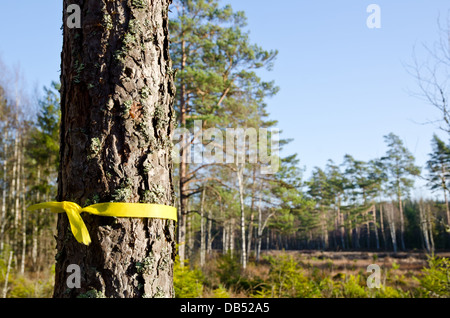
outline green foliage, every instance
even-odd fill
[[[344,282],[342,282],[340,287],[341,289],[342,297],[349,298],[367,298],[368,296],[365,286],[365,282],[363,278],[359,275],[349,275]]]
[[[390,133],[384,137],[388,148],[386,155],[382,160],[390,178],[388,185],[388,189],[399,196],[399,199],[410,191],[414,184],[413,176],[418,176],[422,170],[414,164],[415,159],[411,152],[404,146],[403,142],[399,137],[392,133]]]
[[[21,275],[16,272],[14,262],[12,262],[8,279],[8,290],[6,296],[8,298],[47,298],[51,297],[53,293],[54,277],[54,264],[46,271],[39,274],[40,278],[31,278],[27,276]],[[0,255],[0,291],[3,291],[7,269],[9,251],[9,247],[6,247]]]
[[[437,135],[434,135],[432,141],[432,146],[433,152],[429,154],[430,159],[427,161],[426,166],[429,172],[428,176],[429,178],[429,182],[428,184],[431,190],[439,190],[448,191],[447,186],[447,182],[450,177],[450,150],[449,146],[444,143]]]
[[[450,258],[440,258],[433,256],[428,259],[428,267],[422,270],[422,275],[421,275],[415,279],[420,283],[420,288],[418,288],[418,294],[420,297],[433,298],[450,298]]]
[[[240,263],[238,258],[230,255],[231,254],[227,254],[220,257],[217,262],[217,275],[221,284],[226,288],[230,289],[236,292],[241,292],[251,293],[260,290],[265,283],[263,279],[258,276],[251,277],[244,274]]]
[[[232,256],[231,254],[224,255],[218,260],[217,273],[221,283],[228,287],[234,286],[240,281],[242,272],[241,267],[237,258]]]
[[[266,257],[270,264],[269,283],[266,288],[270,288],[273,297],[282,298],[290,297],[297,298],[309,298],[320,297],[320,293],[319,290],[312,280],[305,276],[299,265],[292,256],[284,255],[276,257]]]
[[[103,292],[95,290],[96,289],[92,289],[84,293],[83,293],[77,296],[77,298],[106,298],[106,297],[103,293]]]
[[[220,284],[217,288],[213,290],[213,297],[216,298],[230,298],[230,294],[224,286]]]
[[[198,298],[202,296],[203,292],[203,286],[204,278],[201,270],[197,269],[190,269],[189,266],[188,261],[185,261],[183,268],[180,264],[179,258],[177,257],[175,262],[174,269],[174,282],[175,298]]]

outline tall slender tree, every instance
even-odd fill
[[[429,172],[429,185],[432,190],[442,190],[443,195],[445,204],[446,216],[447,220],[447,224],[450,229],[450,214],[448,200],[448,192],[449,190],[447,184],[450,177],[450,148],[436,135],[434,135],[432,141],[432,146],[433,152],[429,154],[430,158],[427,162],[426,166]]]
[[[226,104],[227,98],[241,94],[240,84],[244,81],[251,81],[257,79],[253,70],[270,66],[277,52],[264,50],[258,46],[250,43],[248,33],[244,31],[246,20],[244,13],[240,11],[234,12],[229,4],[221,7],[217,0],[175,0],[174,5],[174,17],[169,24],[173,36],[171,49],[174,60],[174,67],[177,71],[176,83],[177,91],[175,108],[178,116],[179,128],[192,129],[195,120],[202,120],[202,129],[226,127],[229,115],[226,111],[230,109]],[[186,136],[182,135],[179,139],[180,161],[179,168],[179,217],[180,221],[178,229],[180,262],[186,258],[185,245],[187,204],[190,197],[196,193],[196,187],[192,185],[199,179],[194,176],[210,165],[204,162],[197,165],[192,164],[191,147],[199,139],[195,134]]]
[[[405,250],[406,248],[404,239],[405,225],[403,209],[403,201],[406,196],[414,185],[414,177],[420,175],[421,168],[415,165],[415,158],[411,153],[404,145],[402,140],[392,132],[384,137],[388,148],[386,154],[382,159],[388,173],[389,180],[388,185],[388,189],[394,193],[395,193],[397,199],[400,219],[400,237],[401,249]]]

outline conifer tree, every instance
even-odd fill
[[[430,158],[427,162],[426,166],[428,170],[429,181],[429,185],[432,190],[442,190],[442,192],[444,197],[446,213],[447,223],[450,229],[450,214],[448,202],[448,193],[449,189],[447,184],[450,177],[450,148],[436,135],[434,135],[432,141],[432,146],[433,152],[429,154]]]
[[[389,179],[388,184],[388,189],[391,193],[395,193],[397,199],[400,218],[400,241],[402,250],[406,250],[404,239],[405,225],[403,209],[403,201],[406,195],[408,195],[414,184],[414,177],[419,175],[421,170],[419,167],[414,164],[415,158],[408,149],[404,146],[403,142],[399,137],[392,133],[390,133],[384,137],[388,148],[386,155],[382,158],[384,166],[386,167]]]

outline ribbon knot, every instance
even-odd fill
[[[91,244],[91,239],[86,226],[81,216],[83,212],[100,216],[119,217],[152,218],[171,219],[177,222],[177,212],[176,208],[170,206],[157,204],[131,203],[101,203],[88,206],[84,208],[73,202],[64,201],[62,202],[48,202],[36,204],[27,208],[30,211],[49,208],[54,213],[66,213],[68,217],[72,233],[78,242],[87,245]]]

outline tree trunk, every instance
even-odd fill
[[[37,265],[38,247],[38,240],[39,232],[38,234],[39,222],[39,213],[35,213],[30,216],[33,218],[32,225],[32,247],[31,256],[34,269],[36,269]],[[41,174],[41,169],[39,165],[37,168],[37,183],[40,184]],[[40,203],[40,191],[36,191],[36,202]]]
[[[212,244],[213,240],[212,233],[212,208],[208,209],[208,213],[207,230],[207,255],[211,256],[212,254]]]
[[[253,235],[253,229],[254,213],[255,203],[256,183],[256,166],[253,166],[252,175],[252,185],[251,198],[250,215],[250,219],[248,227],[247,246],[247,261],[248,263],[249,259],[251,252],[251,246]]]
[[[200,240],[200,265],[202,268],[205,264],[206,248],[206,234],[205,227],[204,206],[205,192],[206,188],[204,186],[201,194],[200,213],[201,220],[200,221],[200,233],[201,231]]]
[[[228,222],[226,221],[225,220],[223,224],[222,235],[222,252],[223,254],[227,254],[229,245],[228,244]]]
[[[186,219],[188,200],[188,188],[187,184],[188,162],[188,157],[191,152],[187,149],[189,142],[184,134],[181,137],[180,159],[181,158],[179,173],[179,188],[180,204],[179,209],[180,223],[178,228],[179,234],[179,242],[186,242]],[[180,98],[180,123],[182,128],[186,128],[187,107],[186,94],[186,86],[184,82],[181,85],[179,94]],[[184,265],[184,261],[186,258],[186,244],[180,243],[178,252],[181,266],[182,268]],[[186,44],[184,40],[182,42],[182,51],[181,72],[183,72],[186,66],[187,55],[186,52]]]
[[[327,224],[327,216],[325,212],[324,212],[321,218],[322,220],[322,233],[323,249],[326,250],[328,249],[329,245],[328,246],[329,242]]]
[[[446,212],[447,224],[449,227],[450,229],[450,211],[448,201],[447,194],[446,175],[446,167],[443,163],[442,166],[442,184],[441,184],[443,191],[445,203]]]
[[[80,0],[63,0],[63,45],[61,75],[61,122],[60,169],[58,179],[58,201],[74,201],[82,206],[98,202],[156,203],[174,206],[172,176],[171,139],[174,121],[173,101],[174,97],[173,75],[169,53],[168,22],[168,7],[170,0],[141,1],[101,0],[84,1]],[[145,218],[117,218],[82,215],[93,242],[88,246],[80,245],[70,232],[67,214],[58,214],[58,226],[54,297],[98,296],[135,298],[140,297],[173,297],[173,265],[175,254],[175,223],[170,220]],[[70,3],[80,6],[82,28],[69,28],[66,22],[69,14],[65,12]],[[81,273],[81,288],[67,288],[66,281],[68,277],[67,267],[71,264],[79,265]]]
[[[376,214],[376,205],[373,205],[373,211],[372,209],[373,216],[373,220],[374,228],[376,243],[376,249],[379,250],[380,248],[379,239],[378,230]]]
[[[228,238],[229,242],[229,246],[228,250],[230,254],[230,256],[232,256],[234,255],[235,245],[235,226],[236,220],[233,215],[229,223]]]
[[[26,204],[24,187],[23,185],[22,192],[22,202],[21,229],[21,237],[22,241],[21,246],[21,257],[20,272],[22,276],[25,272],[26,254],[26,245],[27,241],[26,236],[26,228],[27,224],[26,219],[27,221],[26,215],[27,211],[26,210]],[[22,184],[24,184],[24,179]]]
[[[11,263],[13,256],[13,251],[10,251],[9,254],[8,262],[6,271],[4,284],[3,289],[2,298],[6,298],[8,289],[8,285],[9,275],[11,267]]]
[[[240,216],[241,220],[240,224],[241,230],[241,246],[242,244],[241,253],[241,262],[243,269],[246,269],[247,258],[246,255],[246,248],[245,225],[245,217],[244,194],[244,179],[243,181],[244,164],[242,163],[238,163],[237,171],[237,175],[239,187],[240,210],[241,215]]]
[[[262,218],[261,199],[261,192],[259,197],[258,212],[258,223],[257,230],[256,249],[256,262],[258,262],[260,261],[260,257],[262,241],[262,235],[263,231],[262,226]]]
[[[428,205],[426,211],[427,224],[428,226],[429,236],[431,252],[434,254],[435,248],[435,244],[433,234],[432,224],[431,215],[431,210],[430,205]]]
[[[389,204],[387,209],[386,209],[388,221],[391,237],[393,248],[394,253],[397,253],[397,245],[396,230],[394,220],[394,208],[393,204]]]
[[[3,182],[5,183],[2,190],[2,202],[0,218],[0,252],[2,252],[4,248],[4,237],[6,222],[6,193],[7,185],[6,187],[7,177],[7,162],[8,164],[7,155],[7,135],[8,137],[7,129],[5,128],[3,144],[4,157],[3,162]]]
[[[342,249],[346,250],[345,237],[345,228],[344,219],[344,215],[341,211],[340,204],[340,200],[339,198],[338,211],[338,220],[340,237],[341,239]]]
[[[419,211],[420,227],[422,234],[425,246],[426,249],[429,254],[431,250],[431,249],[428,232],[428,220],[427,213],[425,210],[424,202],[422,201],[420,202],[419,203]]]
[[[399,190],[398,197],[399,206],[400,222],[400,233],[401,247],[404,252],[406,250],[405,246],[404,237],[404,223],[403,206],[403,202],[401,198],[401,194]]]
[[[383,208],[383,204],[380,204],[380,228],[383,240],[384,248],[386,251],[387,247],[387,243],[384,229],[384,225]]]

